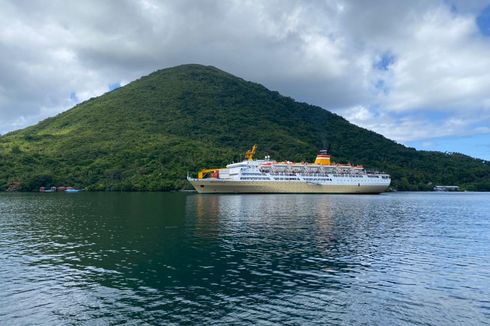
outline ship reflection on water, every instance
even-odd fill
[[[188,196],[186,202],[186,215],[195,217],[198,224],[213,225],[216,230],[220,229],[224,230],[233,229],[238,225],[253,225],[259,227],[265,227],[268,232],[278,229],[287,230],[294,232],[299,228],[301,229],[314,226],[320,235],[328,237],[332,226],[332,216],[331,197],[323,195],[274,195],[270,194],[264,195],[231,195],[210,194],[202,195]]]
[[[348,265],[342,262],[338,263],[331,256],[331,248],[336,237],[331,234],[333,225],[331,205],[331,198],[327,196],[297,195],[210,195],[188,195],[186,202],[186,214],[189,223],[195,217],[194,237],[201,239],[196,241],[207,244],[207,265],[210,270],[214,270],[213,274],[219,287],[231,296],[240,295],[245,291],[250,295],[254,294],[258,296],[276,295],[288,293],[293,294],[306,288],[327,290],[340,287],[339,282],[331,276]],[[320,274],[331,279],[328,284],[309,282]]]
[[[385,240],[383,249],[379,244],[379,230],[388,230],[395,239],[398,232],[408,220],[404,219],[383,219],[379,213],[386,205],[386,196],[326,195],[284,194],[250,195],[197,194],[188,196],[186,200],[186,217],[195,218],[194,236],[204,239],[213,240],[222,262],[223,257],[227,257],[225,265],[219,265],[225,269],[225,275],[231,266],[241,266],[242,274],[250,274],[243,279],[253,280],[258,274],[263,276],[262,283],[268,286],[267,291],[273,291],[273,284],[287,282],[294,284],[296,291],[303,286],[316,288],[318,284],[313,280],[319,277],[329,278],[327,288],[342,286],[339,275],[345,273],[356,274],[367,268],[379,258],[391,250],[389,237]],[[393,202],[392,209],[396,210],[399,203]],[[261,286],[255,286],[255,291],[261,291]],[[284,291],[283,287],[278,285],[277,290]]]
[[[200,237],[217,238],[228,256],[239,254],[242,249],[247,252],[247,266],[243,267],[252,270],[261,266],[270,266],[272,260],[282,268],[286,266],[298,270],[304,268],[306,256],[312,263],[316,259],[323,260],[325,264],[324,269],[331,271],[346,265],[331,266],[328,257],[339,239],[338,235],[333,229],[336,223],[332,203],[336,196],[320,195],[223,195],[209,194],[188,196],[186,203],[186,215],[196,218],[195,236]],[[291,272],[287,270],[280,273]],[[272,273],[270,269],[267,274]]]

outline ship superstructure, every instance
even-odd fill
[[[261,160],[254,160],[256,144],[245,155],[245,161],[229,164],[225,168],[213,169],[206,169],[199,171],[197,178],[187,177],[198,193],[380,193],[386,191],[391,181],[389,174],[375,171],[368,171],[362,166],[355,166],[348,164],[332,164],[330,155],[327,150],[320,150],[314,163],[296,163],[288,161],[278,162],[267,156]]]

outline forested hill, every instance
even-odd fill
[[[190,188],[185,178],[188,171],[194,172],[204,167],[219,167],[242,158],[243,153],[254,144],[258,144],[257,158],[267,154],[276,160],[313,161],[318,150],[330,144],[335,162],[349,162],[388,172],[392,175],[394,187],[400,190],[430,190],[435,184],[458,185],[469,190],[490,190],[490,163],[459,154],[420,151],[400,145],[380,135],[354,125],[339,116],[318,107],[294,101],[258,84],[246,81],[213,67],[197,65],[183,65],[155,72],[118,89],[82,103],[67,111],[30,127],[0,137],[0,189],[37,190],[39,186],[70,185],[96,190],[166,190]]]

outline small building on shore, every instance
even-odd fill
[[[436,186],[432,189],[435,191],[446,191],[444,192],[453,191],[460,191],[459,186],[444,186],[440,185],[442,186]]]

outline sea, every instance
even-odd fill
[[[490,325],[490,193],[395,192],[378,195],[243,194],[225,195],[185,193],[0,193],[0,325]]]

